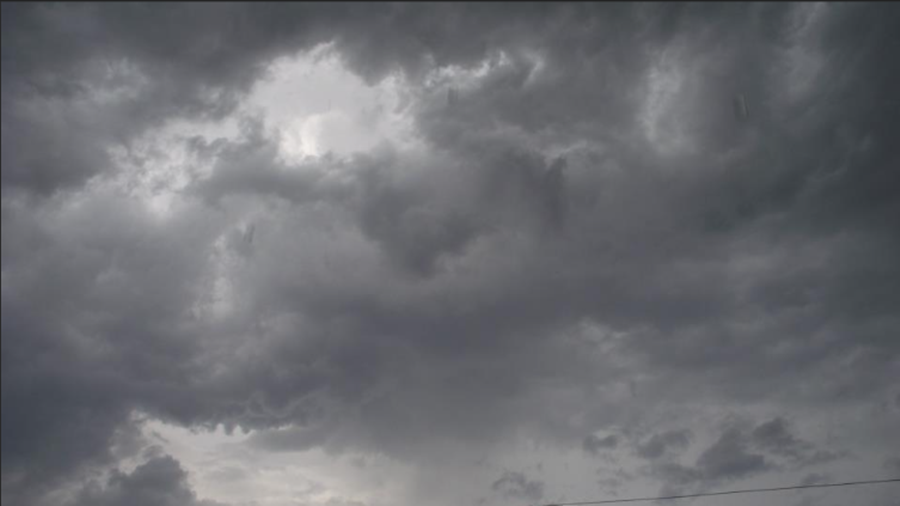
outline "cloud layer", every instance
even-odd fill
[[[250,504],[514,504],[718,488],[732,484],[822,481],[826,476],[879,477],[896,469],[900,387],[900,242],[897,150],[900,10],[892,4],[432,5],[200,5],[3,4],[2,19],[2,489],[4,504],[205,505],[229,500],[199,496],[190,480],[213,473],[154,450],[146,419],[201,432],[220,426],[250,433],[228,456],[235,469],[292,456],[324,452],[323,468],[337,471],[343,458],[380,458],[395,463],[381,485],[367,481],[285,499],[276,488],[260,490]],[[374,90],[389,89],[396,100],[342,116],[374,132],[400,116],[411,132],[333,153],[285,154],[283,126],[249,105],[279,61],[317,68],[316,57],[343,68]],[[866,491],[868,504],[888,504],[884,489]]]

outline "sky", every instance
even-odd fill
[[[2,3],[2,503],[27,506],[514,506],[900,477],[900,96],[900,5],[895,3],[493,4]],[[683,500],[668,505],[895,506],[900,486],[894,484]]]

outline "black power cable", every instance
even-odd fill
[[[579,506],[622,503],[647,501],[668,500],[714,496],[781,491],[819,488],[840,487],[889,483],[896,482],[900,482],[900,478],[890,478],[892,479],[870,480],[836,483],[800,485],[781,487],[736,490],[716,492],[667,496],[617,499],[593,501],[550,503],[542,506]]]

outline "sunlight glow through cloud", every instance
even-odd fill
[[[244,106],[249,113],[260,112],[266,124],[279,138],[282,157],[289,161],[301,161],[309,157],[318,157],[330,152],[336,155],[348,155],[368,150],[383,141],[405,146],[413,142],[410,121],[404,114],[403,105],[404,84],[400,76],[390,76],[374,86],[368,86],[363,80],[346,69],[330,45],[325,44],[317,47],[308,53],[277,60],[271,65],[268,76],[258,83]]]

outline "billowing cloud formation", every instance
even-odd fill
[[[500,492],[504,495],[512,498],[534,502],[540,501],[543,496],[543,484],[538,481],[529,480],[526,476],[518,472],[507,472],[492,484],[492,489]]]
[[[202,432],[221,425],[253,432],[227,455],[237,470],[262,461],[260,474],[289,471],[281,456],[321,453],[337,475],[342,458],[385,459],[387,470],[358,466],[379,479],[339,484],[301,499],[317,504],[506,504],[713,487],[750,479],[763,483],[814,476],[880,476],[895,468],[900,367],[900,264],[896,87],[900,62],[894,55],[900,24],[898,6],[866,4],[560,5],[235,5],[3,4],[2,16],[2,482],[3,503],[39,505],[69,500],[74,504],[198,504],[229,499],[206,486],[199,492],[209,461],[159,456],[124,471],[150,442],[145,419]],[[390,81],[412,138],[344,152],[286,156],[282,130],[251,104],[275,62],[330,57],[374,89]],[[246,493],[260,504],[289,504],[298,498],[269,480]],[[380,104],[346,117],[376,125],[387,112]],[[886,496],[874,489],[865,492],[873,505]]]
[[[653,435],[650,439],[645,442],[638,445],[636,450],[639,456],[646,459],[655,459],[660,457],[668,451],[676,450],[686,447],[689,443],[691,434],[689,430],[672,430]]]
[[[115,473],[110,477],[105,487],[92,483],[80,491],[73,505],[112,506],[130,505],[139,506],[216,506],[220,504],[212,501],[198,501],[186,483],[186,474],[177,461],[169,457],[156,457],[136,468],[131,474]]]
[[[692,467],[666,459],[652,465],[650,472],[665,479],[667,493],[682,493],[686,489],[696,491],[762,473],[769,470],[798,470],[840,458],[837,454],[824,450],[817,450],[814,445],[797,437],[792,433],[786,420],[780,416],[751,428],[744,427],[746,420],[725,428],[717,439],[700,453]],[[689,444],[689,435],[684,431],[668,431],[653,436],[648,442],[637,447],[638,454],[645,459],[657,459],[664,455],[667,447],[683,448]],[[811,473],[804,478],[804,483],[820,483],[825,481],[819,473]]]

